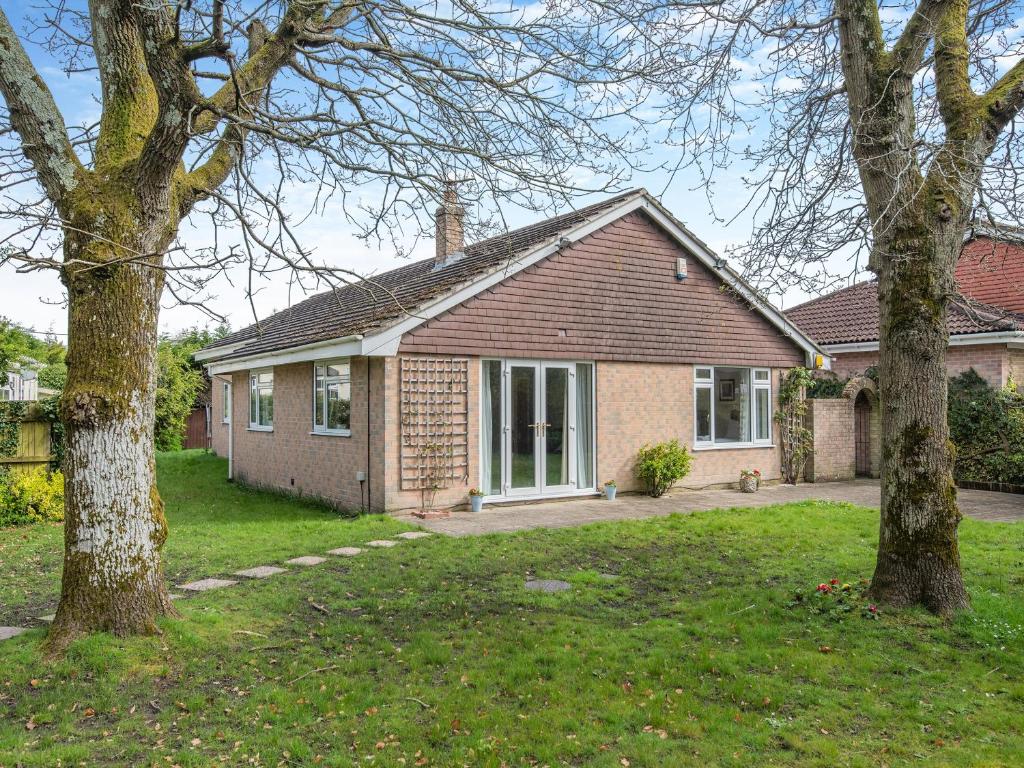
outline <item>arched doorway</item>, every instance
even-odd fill
[[[856,397],[854,405],[854,436],[855,458],[855,472],[857,476],[868,477],[872,475],[871,456],[871,403],[865,391],[861,390]]]

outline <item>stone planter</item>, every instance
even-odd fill
[[[606,497],[609,501],[614,501],[616,496],[617,487],[613,485],[605,485],[604,490]]]
[[[480,513],[482,510],[483,496],[473,495],[470,497],[471,505],[471,509],[473,513]]]
[[[756,493],[759,487],[759,481],[757,477],[741,477],[739,481],[739,491],[746,493]]]

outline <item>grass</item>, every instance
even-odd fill
[[[863,619],[859,600],[851,612],[817,612],[814,586],[833,577],[858,585],[871,572],[878,513],[846,505],[807,502],[765,509],[719,511],[641,521],[463,539],[436,536],[182,601],[182,620],[165,621],[160,639],[90,637],[74,644],[66,660],[47,665],[37,653],[41,630],[0,645],[0,766],[121,765],[648,766],[850,765],[1013,766],[1024,764],[1024,526],[963,521],[962,549],[974,612],[947,623],[917,611]],[[175,455],[160,458],[160,480],[176,545],[168,546],[168,569],[226,568],[260,564],[394,533],[399,524],[378,518],[340,520],[315,507],[222,485],[219,460]],[[573,588],[558,594],[526,593],[521,584],[530,576],[566,579]],[[0,594],[5,607],[11,590],[5,577]],[[28,535],[57,542],[49,530]]]

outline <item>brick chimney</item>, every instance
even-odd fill
[[[459,204],[455,181],[450,181],[445,184],[442,203],[435,212],[436,232],[435,243],[436,247],[435,258],[435,269],[457,260],[464,254],[464,236],[463,221],[465,210]]]

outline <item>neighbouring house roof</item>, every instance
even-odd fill
[[[1024,313],[1024,235],[1018,230],[1005,229],[1000,231],[992,230],[976,231],[973,237],[964,245],[956,269],[956,278],[962,293],[976,300],[1017,313]]]
[[[853,285],[787,310],[785,315],[819,343],[826,346],[862,342],[873,342],[879,340],[879,311],[876,281],[868,281]],[[950,303],[947,322],[949,334],[953,336],[998,332],[1024,331],[1024,315],[1011,313],[993,306],[966,298],[963,302]]]
[[[635,189],[576,210],[465,247],[465,256],[438,266],[432,257],[314,296],[255,324],[222,338],[197,353],[196,358],[209,364],[218,363],[214,373],[225,370],[231,360],[243,364],[267,359],[284,351],[359,338],[404,332],[456,301],[460,301],[514,274],[560,247],[636,210],[644,210],[702,262],[810,355],[821,352],[813,341],[764,300],[702,242],[643,189]],[[356,354],[369,354],[375,347],[365,344]]]

